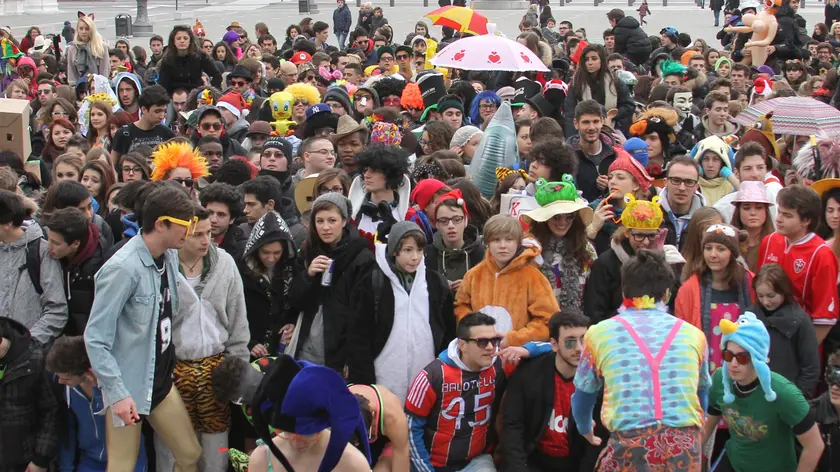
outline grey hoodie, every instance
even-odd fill
[[[433,243],[426,246],[425,259],[427,269],[436,271],[441,274],[450,282],[461,280],[469,269],[480,263],[484,259],[485,251],[482,241],[482,237],[474,226],[467,226],[464,233],[464,246],[459,249],[447,249],[444,244],[441,231],[435,232]]]
[[[43,344],[49,343],[60,335],[68,319],[67,304],[62,281],[62,270],[59,262],[50,257],[45,239],[40,242],[40,269],[43,294],[39,296],[25,267],[26,261],[26,246],[30,241],[43,238],[43,232],[38,224],[33,223],[27,227],[23,236],[12,243],[0,243],[0,308],[0,313],[26,326],[34,339]]]

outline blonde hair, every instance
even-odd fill
[[[94,21],[89,16],[81,16],[78,21],[79,23],[83,22],[90,28],[89,41],[85,44],[88,44],[88,47],[92,55],[97,58],[101,58],[105,57],[107,53],[107,49],[101,36],[98,32]],[[80,39],[79,33],[78,22],[74,39],[74,41],[80,43],[86,43]]]
[[[485,223],[483,232],[485,244],[505,238],[510,238],[521,242],[524,235],[523,230],[517,219],[511,216],[498,214],[493,216]]]

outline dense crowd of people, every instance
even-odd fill
[[[0,150],[0,471],[396,471],[831,471],[840,465],[840,356],[838,265],[840,258],[840,137],[819,129],[811,136],[774,126],[773,112],[735,121],[743,111],[774,98],[797,97],[801,106],[839,107],[840,6],[832,0],[810,36],[796,0],[762,3],[711,0],[718,38],[692,38],[670,26],[651,36],[619,8],[608,12],[602,37],[593,40],[540,1],[528,7],[515,40],[541,60],[549,72],[456,70],[434,66],[435,52],[470,35],[444,26],[439,37],[425,20],[398,38],[380,7],[364,2],[357,15],[339,0],[331,24],[307,18],[280,31],[258,22],[253,34],[234,21],[216,43],[198,22],[150,39],[147,49],[124,38],[102,38],[92,17],[81,13],[57,35],[32,26],[19,41],[0,27],[0,100],[29,101],[29,155]],[[748,28],[758,15],[773,15],[778,27],[761,64]]]

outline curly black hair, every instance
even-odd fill
[[[540,140],[531,147],[530,154],[531,158],[551,168],[551,173],[549,181],[561,181],[564,174],[577,175],[578,162],[576,157],[571,150],[562,139],[554,138],[549,138]]]
[[[385,175],[386,183],[386,188],[393,190],[399,189],[403,182],[403,177],[409,170],[409,162],[407,153],[404,148],[380,145],[376,145],[367,148],[356,156],[361,175],[368,169],[380,172]]]
[[[230,216],[233,221],[241,215],[243,208],[243,201],[241,196],[234,186],[223,182],[215,182],[200,192],[200,202],[202,206],[206,208],[209,203],[217,202],[227,205]]]
[[[406,85],[406,81],[390,77],[386,77],[374,83],[372,87],[377,93],[381,100],[388,96],[394,96],[401,97],[403,90]]]

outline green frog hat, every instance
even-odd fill
[[[538,179],[536,183],[536,192],[534,197],[540,206],[522,215],[525,222],[531,224],[535,222],[545,222],[557,215],[564,214],[578,213],[584,224],[587,225],[591,222],[594,212],[579,195],[572,176],[568,174],[564,174],[561,182],[548,182],[544,179]]]

